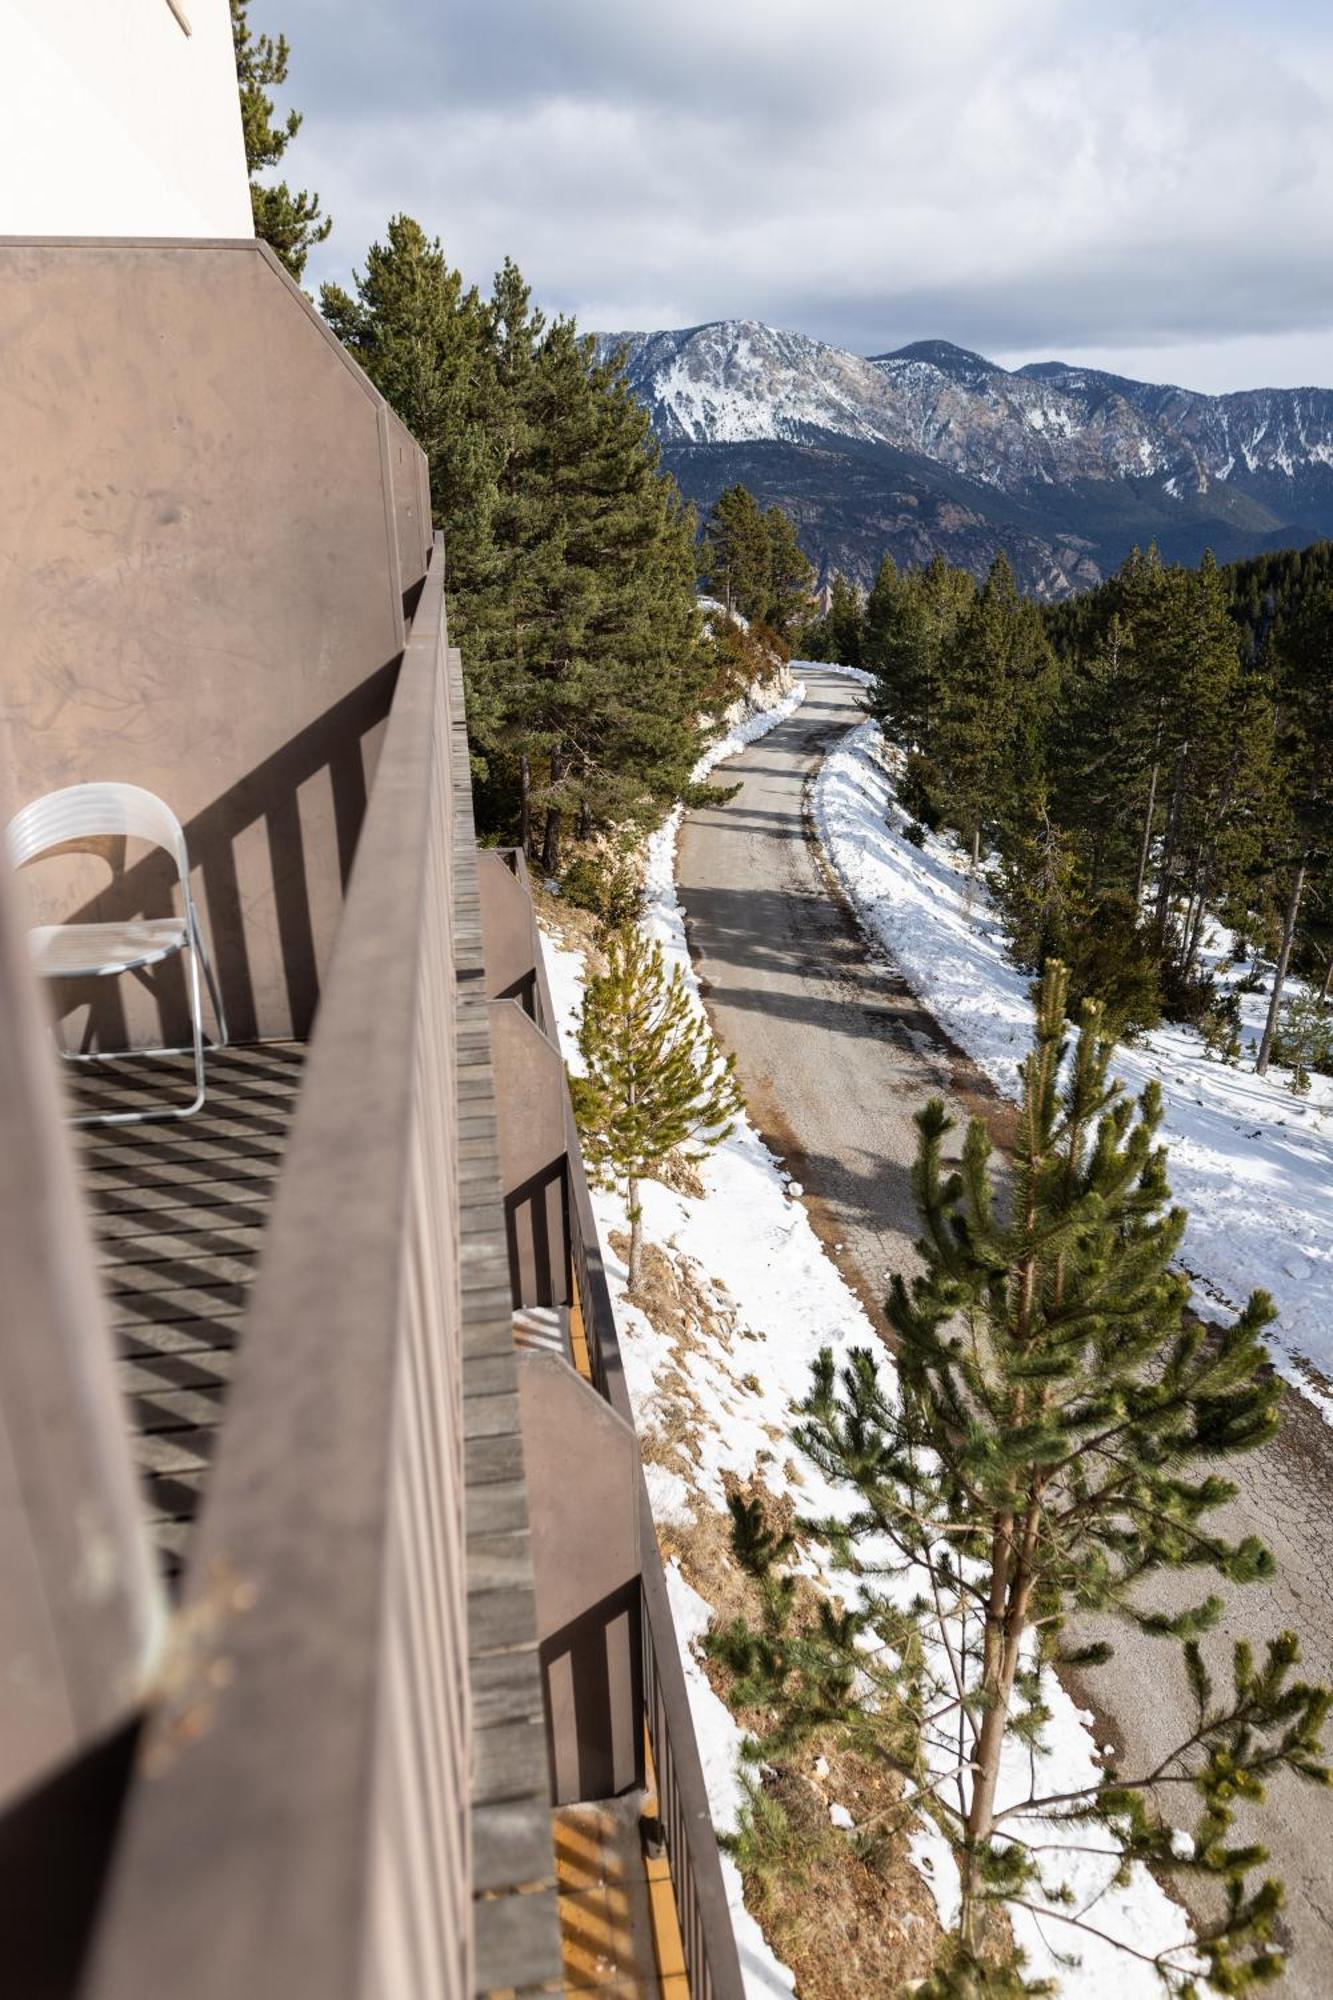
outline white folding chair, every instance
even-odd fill
[[[222,1004],[191,893],[189,860],[182,828],[168,806],[152,792],[133,784],[91,783],[71,786],[40,797],[13,816],[6,833],[11,864],[18,869],[64,843],[110,835],[141,839],[163,849],[174,858],[184,913],[178,917],[40,926],[29,931],[35,969],[42,978],[61,979],[118,976],[165,961],[178,952],[190,960],[187,983],[192,1027],[196,1094],[189,1106],[80,1115],[71,1122],[81,1125],[130,1123],[192,1116],[205,1102],[204,1040],[199,972],[202,966],[217,1026],[219,1046],[228,1040]],[[136,1052],[150,1055],[173,1054],[181,1051],[161,1049]]]

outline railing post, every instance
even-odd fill
[[[43,1018],[11,884],[0,858],[0,1264],[4,1319],[0,1334],[0,1880],[0,1962],[7,1991],[33,1993],[63,1990],[92,1921],[127,1776],[135,1726],[165,1627],[166,1612],[132,1460],[123,1401],[114,1378],[112,1336],[97,1276],[92,1238],[78,1193],[55,1075],[51,1024]],[[9,817],[8,787],[0,785],[0,824]]]
[[[134,1714],[165,1627],[165,1603],[150,1549],[122,1400],[114,1377],[112,1336],[97,1275],[92,1238],[79,1194],[55,1076],[50,1024],[42,1019],[26,938],[20,931],[11,883],[0,860],[0,1244],[4,1323],[0,1347],[0,1808],[61,1761]]]

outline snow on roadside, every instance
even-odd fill
[[[815,1235],[795,1185],[744,1117],[700,1170],[704,1193],[694,1198],[649,1181],[641,1190],[646,1238],[684,1261],[708,1303],[708,1319],[678,1345],[625,1298],[625,1269],[610,1250],[610,1237],[628,1230],[623,1199],[605,1190],[593,1191],[631,1399],[644,1440],[671,1429],[683,1404],[689,1411],[688,1474],[649,1462],[645,1471],[655,1515],[661,1523],[688,1523],[694,1501],[723,1512],[726,1474],[745,1482],[757,1473],[775,1494],[793,1496],[802,1512],[825,1516],[848,1511],[851,1497],[831,1486],[789,1443],[793,1403],[807,1392],[813,1360],[824,1346],[839,1360],[853,1347],[879,1344],[876,1329]],[[704,1674],[696,1649],[712,1613],[673,1562],[667,1576],[714,1821],[722,1833],[735,1828],[743,1797],[739,1781],[741,1733]],[[1108,1886],[1115,1863],[1071,1852],[1060,1871],[1096,1926],[1145,1950],[1163,1949],[1187,1936],[1184,1918],[1146,1871],[1136,1866],[1126,1888]],[[1014,1928],[1034,1973],[1057,1977],[1063,1994],[1093,1998],[1114,1983],[1122,2000],[1161,2000],[1157,1976],[1115,1950],[1024,1912],[1014,1912]],[[673,881],[679,810],[649,842],[643,927],[661,943],[669,967],[679,967],[695,1005],[702,1008]],[[1083,1716],[1050,1676],[1051,1748],[1036,1761],[1037,1782],[1054,1793],[1095,1777],[1096,1753]],[[749,1995],[758,2000],[788,1995],[794,1982],[744,1907],[739,1872],[726,1855],[722,1863]],[[563,1052],[572,1069],[579,1068],[576,1034],[583,989],[583,959],[546,935],[543,945]],[[957,1882],[944,1841],[925,1831],[911,1849],[946,1926],[957,1919]],[[740,720],[700,761],[695,779],[790,715],[806,692],[799,683],[777,706]],[[1033,1774],[1026,1750],[1015,1744],[1001,1777],[1001,1800],[1027,1797]],[[1024,1837],[1060,1841],[1061,1828],[1024,1823]],[[1083,1962],[1073,1970],[1057,1956],[1074,1948]],[[848,1600],[855,1586],[839,1573],[834,1586]]]
[[[1268,996],[1241,992],[1245,1067],[1232,1067],[1208,1055],[1196,1029],[1165,1026],[1118,1053],[1115,1070],[1136,1095],[1151,1077],[1161,1082],[1164,1110],[1162,1129],[1174,1197],[1190,1212],[1181,1261],[1192,1278],[1199,1311],[1237,1310],[1255,1286],[1272,1292],[1280,1318],[1270,1337],[1279,1369],[1333,1421],[1333,1392],[1310,1372],[1333,1378],[1333,1079],[1315,1076],[1307,1097],[1294,1097],[1277,1067],[1262,1079],[1251,1068]],[[813,789],[814,818],[824,848],[856,908],[940,1024],[1009,1097],[1020,1095],[1018,1069],[1031,1033],[1030,979],[1008,960],[1000,915],[954,841],[928,834],[920,849],[903,837],[909,818],[895,798],[896,753],[885,745],[877,724],[867,721],[850,732],[826,758]],[[1220,987],[1237,987],[1244,971],[1230,964],[1230,937],[1217,927],[1203,956]]]

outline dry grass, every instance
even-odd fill
[[[862,2000],[895,1994],[929,1972],[940,1935],[932,1894],[906,1855],[910,1827],[899,1810],[903,1780],[884,1763],[846,1745],[834,1729],[764,1767],[760,1801],[738,1849],[747,1902],[777,1954],[796,1975],[798,2000]],[[738,1566],[731,1551],[729,1517],[696,1503],[690,1522],[659,1530],[663,1554],[676,1559],[690,1584],[713,1606],[717,1623],[759,1618],[758,1589]],[[771,1527],[789,1532],[796,1528],[796,1505],[789,1492],[774,1496],[758,1478],[733,1484],[747,1499],[762,1498]],[[707,1659],[707,1678],[747,1733],[761,1736],[773,1718],[733,1702],[725,1668]],[[817,1600],[813,1584],[798,1577],[796,1619],[813,1619]],[[862,1832],[849,1833],[833,1826],[828,1809],[835,1803],[845,1806]]]
[[[929,1973],[940,1935],[931,1893],[908,1859],[903,1838],[862,1839],[831,1826],[829,1805],[844,1804],[857,1822],[894,1807],[896,1779],[851,1753],[810,1751],[764,1775],[761,1818],[772,1827],[755,1852],[742,1854],[746,1900],[776,1952],[795,1974],[798,2000],[864,2000],[897,1994]]]
[[[534,879],[531,885],[532,902],[540,923],[564,949],[582,951],[588,959],[590,971],[596,973],[605,969],[605,959],[600,940],[604,927],[594,913],[551,893]]]

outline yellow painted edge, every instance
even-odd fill
[[[690,2000],[682,1939],[669,1862],[666,1855],[653,1860],[645,1854],[654,1955],[664,2000]],[[656,1817],[658,1812],[657,1785],[650,1740],[645,1726],[645,1778],[647,1795],[644,1808],[644,1817]]]
[[[569,1309],[570,1319],[569,1323],[571,1347],[576,1370],[583,1379],[591,1383],[593,1378],[591,1362],[577,1280],[575,1276]]]

